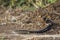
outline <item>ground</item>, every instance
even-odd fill
[[[59,1],[55,3],[44,9],[45,8],[42,9],[40,8],[32,12],[33,11],[26,12],[28,11],[23,11],[18,8],[12,9],[10,8],[0,7],[0,35],[1,35],[0,39],[2,40],[60,40],[60,37],[59,39],[60,36],[59,34],[60,34],[60,1]],[[47,27],[47,24],[49,25],[50,24],[46,23],[46,20],[42,19],[45,18],[50,20],[54,23],[56,23],[52,26],[51,30],[48,30],[47,32],[36,34],[38,33],[34,34],[36,33],[32,34],[18,34],[20,33],[19,30],[24,30],[22,29],[27,30],[33,31],[31,30],[35,31],[36,30],[41,30]],[[51,35],[56,35],[57,34],[57,36],[56,37],[48,37]],[[41,35],[50,35],[47,37],[41,37]],[[58,35],[59,35],[59,37],[57,37]],[[17,30],[17,31],[16,32],[16,30]],[[33,35],[33,36],[32,37],[32,35]],[[44,38],[45,39],[43,39],[43,38]]]

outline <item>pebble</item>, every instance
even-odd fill
[[[13,16],[12,16],[10,20],[12,22],[16,22],[17,19]]]
[[[0,26],[5,25],[6,25],[5,21],[4,23],[0,23]]]

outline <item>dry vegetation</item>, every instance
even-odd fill
[[[49,6],[45,8],[39,8],[38,10],[38,8],[34,11],[24,11],[17,7],[12,9],[12,8],[7,7],[7,8],[3,6],[5,5],[1,6],[0,7],[0,25],[1,27],[0,32],[7,32],[7,30],[14,30],[12,31],[17,30],[41,30],[45,28],[50,24],[46,23],[47,18],[48,19],[55,23],[56,24],[60,25],[60,20],[59,7],[58,7],[60,2],[60,1],[58,2],[59,1],[55,2],[56,3],[52,4]],[[46,18],[46,20],[45,20],[42,18]],[[57,3],[58,5],[56,5]],[[2,5],[2,4],[1,3],[1,5]],[[47,26],[47,24],[48,24],[48,25]],[[5,28],[4,29],[4,27],[5,27]]]
[[[41,33],[41,34],[60,34],[60,0],[57,0],[57,1],[55,0],[55,1],[50,1],[51,2],[46,5],[46,4],[45,5],[41,3],[41,5],[39,5],[39,3],[35,1],[35,4],[33,3],[31,4],[31,0],[30,3],[29,3],[29,1],[27,2],[25,0],[26,4],[25,5],[20,6],[22,4],[21,1],[18,2],[18,1],[14,1],[14,0],[12,0],[10,1],[10,0],[8,1],[9,3],[6,3],[7,2],[7,0],[6,1],[3,0],[4,1],[0,0],[0,33],[8,33],[9,34],[9,33],[13,33],[13,32],[19,33],[19,30],[29,30],[32,31],[33,30],[33,31],[36,31],[36,30],[41,30],[47,27],[50,23],[46,23],[47,18],[48,19],[51,20],[55,24],[52,26],[52,29],[44,33]],[[7,37],[5,38],[3,37],[1,38],[1,40],[5,40],[6,38],[7,40],[17,40],[18,39],[19,40],[19,39],[25,39],[20,37],[14,37],[14,38],[12,37],[13,39],[10,38],[10,37]],[[40,39],[40,38],[32,38],[32,39],[28,39],[28,40],[46,40],[47,39],[47,40],[54,40],[53,38],[45,38],[45,39]],[[43,19],[46,18],[46,20]],[[15,3],[16,5],[14,5]],[[18,6],[17,4],[19,4]],[[24,8],[26,8],[25,10]],[[24,1],[23,1],[24,4]],[[29,3],[29,6],[28,3]],[[34,2],[34,0],[33,1]],[[40,1],[38,0],[40,2]],[[16,4],[16,3],[18,3]],[[51,3],[51,5],[50,4]],[[49,5],[47,6],[47,5]],[[22,6],[24,6],[22,7]],[[21,9],[21,8],[23,8]],[[15,38],[17,38],[15,39]],[[59,40],[59,38],[58,39]],[[56,1],[56,2],[55,1]],[[53,2],[53,3],[52,3]],[[5,4],[4,3],[5,3]],[[19,3],[20,3],[20,4]],[[30,4],[31,4],[31,5]],[[30,8],[31,7],[31,8]],[[16,31],[17,30],[17,31]],[[56,40],[56,39],[55,40]]]

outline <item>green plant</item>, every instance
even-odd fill
[[[48,6],[46,5],[54,3],[58,0],[36,0],[36,3],[35,4],[40,7],[43,7],[41,8]]]
[[[49,3],[53,3],[57,1],[58,0],[48,0]]]
[[[3,35],[0,39],[1,40],[5,40],[5,37]]]
[[[12,7],[10,8],[14,7],[18,7],[24,9],[22,10],[26,9],[24,10],[29,10],[31,8],[32,10],[32,7],[37,8],[42,7],[40,8],[46,7],[47,4],[55,3],[57,0],[0,0],[0,5],[2,5],[8,7]]]

